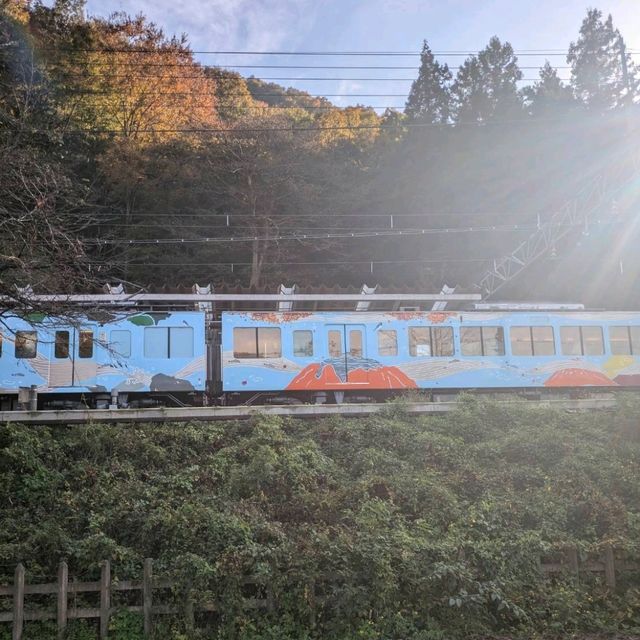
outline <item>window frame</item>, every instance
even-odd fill
[[[398,341],[398,333],[397,329],[379,329],[377,332],[377,343],[378,355],[381,357],[397,357],[399,348]],[[386,339],[391,341],[392,352],[383,352],[383,345],[381,343],[381,336],[387,336]],[[384,349],[388,349],[390,345],[385,345]],[[392,337],[389,335],[392,334]]]
[[[556,343],[554,330],[552,325],[514,325],[509,328],[509,343],[512,357],[551,357],[556,355]],[[513,348],[513,332],[518,329],[528,329],[530,353],[524,354],[515,354]],[[549,354],[544,354],[536,353],[536,344],[542,342],[548,342],[534,339],[534,329],[551,329],[551,343],[553,348],[553,352]]]
[[[131,331],[126,329],[111,329],[109,336],[109,347],[113,354],[119,357],[126,358],[131,357],[131,353],[132,339]],[[127,345],[128,345],[128,349],[127,353],[122,353],[116,350],[113,346],[115,344],[123,344],[119,341],[114,341],[113,336],[114,333],[118,333],[127,334],[128,338]]]
[[[292,352],[294,357],[303,358],[308,358],[313,357],[314,353],[314,334],[313,330],[309,329],[296,329],[292,331],[292,337],[291,341],[292,347]],[[309,344],[310,346],[310,353],[308,350],[303,353],[301,353],[296,344],[296,334],[309,334],[310,338]]]
[[[609,340],[608,342],[611,355],[626,355],[635,356],[640,355],[640,326],[636,325],[608,325],[608,334]],[[612,329],[624,329],[626,334],[626,343],[628,347],[628,353],[614,353],[612,346],[614,341],[612,338],[611,333]],[[634,340],[634,333],[639,334],[636,340]],[[616,342],[620,342],[618,339]]]
[[[460,354],[466,357],[504,357],[506,354],[505,332],[503,326],[499,325],[492,325],[488,326],[480,325],[460,325]],[[480,340],[481,354],[465,354],[463,348],[462,331],[470,329],[480,329]],[[487,354],[486,351],[485,329],[498,329],[501,336],[502,349],[501,353],[493,354]]]
[[[62,359],[67,359],[71,357],[71,349],[70,330],[56,330],[54,337],[54,358],[59,360]],[[59,343],[58,336],[62,337],[63,334],[66,334],[66,355],[58,355],[58,348],[61,343]]]
[[[38,346],[38,334],[36,330],[19,330],[15,332],[14,353],[14,357],[17,359],[32,359],[37,356]],[[27,342],[30,341],[34,346],[33,353],[30,355],[18,355],[18,348],[23,349]],[[24,334],[31,334],[36,337],[25,337],[25,343],[19,346],[17,341],[23,339]]]
[[[92,359],[94,356],[94,333],[93,329],[79,329],[78,332],[78,359]],[[87,344],[87,334],[91,334],[90,335],[88,343],[90,346],[90,352],[85,351]]]
[[[193,326],[169,326],[161,327],[153,326],[151,327],[144,327],[143,338],[143,357],[146,359],[156,359],[160,360],[193,358],[195,351],[194,345],[195,339],[195,334]],[[172,356],[171,351],[171,329],[191,329],[191,355]],[[161,330],[166,331],[166,347],[165,351],[166,355],[152,356],[147,354],[147,335],[151,335],[150,330]]]
[[[409,325],[407,334],[410,357],[451,357],[455,355],[455,338],[452,326],[416,325]],[[412,345],[412,332],[415,330],[424,330],[428,332],[429,355],[424,355],[418,354],[416,349]],[[450,343],[450,353],[435,353],[434,345],[439,342],[435,337],[435,331],[442,332],[446,332],[449,334],[447,339]],[[426,343],[418,343],[426,347]],[[441,344],[442,338],[439,339]]]
[[[565,356],[574,357],[588,356],[589,357],[597,357],[606,355],[605,343],[603,325],[562,325],[560,328],[560,337],[561,355]],[[596,354],[590,353],[585,353],[585,339],[583,333],[583,328],[594,329],[599,329],[600,335],[601,352]],[[563,332],[564,329],[578,329],[580,353],[575,354],[565,353],[564,345]]]
[[[282,331],[280,327],[260,326],[250,326],[248,327],[233,327],[232,343],[234,358],[246,360],[253,359],[266,359],[282,357]],[[242,355],[238,355],[235,349],[235,332],[238,330],[254,330],[255,350],[255,355],[244,356]],[[279,349],[277,355],[261,355],[259,334],[261,330],[277,331]]]

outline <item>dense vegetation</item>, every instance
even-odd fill
[[[577,583],[569,574],[543,581],[536,563],[567,545],[577,545],[583,558],[609,543],[637,558],[640,553],[640,406],[631,402],[611,412],[573,414],[524,404],[502,405],[468,398],[452,415],[419,417],[404,415],[401,404],[391,404],[385,414],[363,419],[337,419],[301,422],[262,417],[243,423],[92,426],[36,429],[13,425],[0,428],[0,566],[3,581],[11,581],[14,563],[24,561],[31,580],[54,578],[58,559],[67,557],[72,575],[96,578],[99,560],[110,557],[117,578],[139,577],[143,557],[156,557],[156,571],[178,580],[177,598],[190,588],[197,598],[220,598],[225,610],[204,637],[251,639],[290,638],[436,640],[474,636],[525,637],[608,631],[640,633],[639,573],[620,574],[617,593],[610,593],[599,576],[583,574]],[[273,586],[278,604],[276,614],[240,611],[242,577],[261,577]],[[139,639],[140,620],[132,614],[115,618],[114,640]],[[179,617],[157,630],[160,638],[184,638]],[[319,585],[315,623],[310,621],[309,581]],[[46,627],[28,622],[27,638],[48,638]],[[73,626],[72,638],[93,637],[84,623]],[[0,637],[6,637],[7,625],[1,625]]]
[[[491,260],[505,254],[598,175],[614,173],[621,163],[632,165],[637,152],[638,71],[611,19],[595,9],[589,11],[566,55],[571,79],[565,83],[548,63],[540,69],[539,79],[526,87],[520,63],[511,45],[494,36],[483,50],[464,61],[457,72],[438,62],[425,41],[419,70],[403,111],[378,112],[364,105],[340,108],[325,99],[198,62],[184,38],[172,38],[142,16],[85,17],[81,0],[57,0],[50,6],[25,0],[0,0],[0,207],[3,245],[0,251],[1,292],[16,295],[15,284],[47,291],[85,290],[108,280],[155,286],[211,282],[220,285],[333,284],[399,284],[436,291],[445,283],[470,286]],[[637,306],[637,226],[625,215],[637,209],[638,189],[615,190],[590,227],[575,229],[537,271],[509,293],[513,296],[579,300],[598,305]],[[393,230],[448,229],[453,231],[391,237],[307,237],[389,230],[393,214]],[[257,238],[251,241],[229,242],[230,237]],[[132,244],[158,239],[170,244]],[[295,234],[298,240],[276,240]]]

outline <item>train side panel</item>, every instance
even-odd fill
[[[9,328],[3,330],[0,358],[0,394],[16,394],[20,387],[35,385],[41,394],[65,394],[119,392],[165,392],[204,391],[207,377],[206,368],[205,317],[203,313],[188,312],[150,313],[114,316],[108,322],[100,323],[86,319],[73,326],[48,319],[36,322],[14,317],[8,320]]]
[[[345,312],[281,313],[225,312],[222,317],[222,364],[223,390],[229,392],[320,391],[371,391],[399,389],[491,389],[598,386],[640,386],[640,314],[624,313],[424,312]]]

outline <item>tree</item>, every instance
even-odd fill
[[[589,9],[580,29],[578,40],[570,45],[567,61],[571,66],[571,84],[576,98],[592,109],[605,110],[629,103],[637,94],[640,85],[636,70],[629,55],[624,52],[624,43],[620,32],[613,27],[611,14],[604,21],[602,12],[596,9]]]
[[[219,120],[216,109],[216,82],[206,76],[204,68],[195,63],[185,38],[167,38],[161,29],[141,15],[133,18],[123,13],[113,14],[108,20],[96,19],[85,21],[78,13],[79,0],[59,0],[51,9],[40,4],[32,16],[31,27],[41,46],[46,47],[48,68],[66,97],[62,102],[68,118],[77,128],[111,132],[143,143],[176,137],[180,128],[206,128],[219,126]],[[73,101],[68,99],[69,94],[77,96]]]
[[[456,122],[487,122],[497,118],[507,118],[516,115],[521,109],[521,102],[517,89],[517,81],[522,80],[522,73],[519,68],[512,47],[509,43],[502,44],[498,37],[494,36],[490,40],[488,45],[476,56],[469,57],[459,69],[451,90]]]
[[[63,302],[38,304],[30,299],[28,286],[38,292],[63,294],[93,288],[101,276],[100,269],[107,267],[100,260],[95,247],[84,240],[88,230],[96,225],[91,188],[77,175],[76,166],[87,161],[82,155],[83,143],[76,138],[72,144],[65,138],[65,124],[58,115],[47,76],[30,55],[31,45],[24,37],[23,20],[14,20],[14,13],[0,14],[0,165],[0,292],[2,307],[0,314],[16,312],[26,307],[52,315],[71,315],[74,310]]]
[[[452,77],[450,70],[446,64],[442,65],[436,61],[432,52],[425,39],[421,54],[421,64],[418,77],[413,83],[406,103],[405,112],[410,119],[433,123],[448,123],[450,112],[450,102],[449,83]]]
[[[552,112],[559,111],[564,111],[576,105],[571,88],[563,83],[559,77],[556,69],[547,61],[544,66],[540,69],[539,74],[540,79],[530,87],[526,87],[522,92],[526,107],[530,114],[534,116],[546,115]]]

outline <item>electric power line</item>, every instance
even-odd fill
[[[352,130],[419,128],[453,128],[462,126],[469,127],[499,126],[513,124],[532,123],[531,118],[523,119],[501,120],[481,122],[475,121],[470,122],[444,123],[416,122],[393,124],[387,125],[380,123],[368,125],[340,125],[319,127],[315,126],[303,127],[280,127],[234,128],[230,127],[222,128],[190,128],[174,129],[170,128],[156,129],[137,129],[126,132],[119,129],[95,129],[87,128],[66,130],[64,134],[83,134],[87,133],[102,134],[127,135],[131,133],[142,134],[187,133],[207,133],[211,134],[228,133],[291,132],[289,133],[302,132]],[[571,118],[537,118],[535,122],[560,122],[569,121]],[[50,133],[45,129],[31,129],[31,133]]]
[[[326,239],[348,239],[381,237],[418,236],[442,234],[453,234],[507,231],[528,231],[538,229],[537,225],[525,225],[513,224],[511,225],[494,225],[474,227],[461,227],[429,228],[406,230],[367,231],[346,233],[308,233],[296,235],[250,236],[219,238],[206,237],[202,238],[168,238],[120,240],[116,239],[90,239],[85,242],[101,245],[158,245],[176,244],[181,245],[194,244],[254,242],[300,241]],[[602,223],[599,219],[591,224],[614,224],[613,220]],[[583,224],[571,224],[562,226],[577,227]]]
[[[368,265],[372,264],[376,265],[389,264],[424,264],[467,263],[490,262],[497,260],[497,258],[445,258],[435,259],[394,260],[368,260],[340,261],[330,259],[330,262],[312,261],[269,261],[268,266],[313,266],[326,267],[334,265]],[[251,262],[235,261],[191,262],[193,263],[181,262],[178,264],[175,262],[128,262],[125,266],[186,266],[190,267],[197,266],[207,267],[212,266],[252,266]]]
[[[210,77],[203,75],[177,76],[167,76],[160,74],[130,75],[104,74],[65,73],[65,77],[91,78],[89,79],[102,78],[135,80],[152,79],[177,80],[195,79],[204,80],[213,80],[216,82],[236,82],[240,79],[249,80],[251,79],[263,81],[326,81],[339,82],[350,81],[357,82],[372,81],[381,82],[385,81],[398,82],[414,82],[417,78],[390,78],[368,77],[364,78],[360,77],[300,77],[247,77],[235,78],[227,77]],[[516,82],[524,82],[539,81],[539,78],[519,78]],[[569,81],[569,78],[558,78],[564,82]]]
[[[417,57],[421,56],[421,51],[275,51],[271,50],[265,51],[229,50],[185,50],[168,49],[164,50],[139,48],[135,49],[127,48],[114,48],[104,47],[98,48],[74,49],[70,48],[43,48],[42,51],[77,54],[86,53],[162,54],[173,55],[179,54],[186,55],[235,55],[278,56],[368,56],[382,56]],[[516,56],[542,57],[547,56],[566,56],[568,51],[564,49],[531,49],[513,50]],[[446,57],[457,57],[475,55],[481,50],[434,50],[431,54]],[[640,50],[628,49],[627,54],[636,55],[640,54]]]
[[[503,211],[485,212],[432,212],[410,213],[406,212],[392,213],[336,213],[324,214],[335,218],[354,217],[360,218],[379,217],[389,218],[404,217],[461,216],[481,216],[485,217],[496,216],[514,216],[525,215],[529,216],[546,215],[533,212],[507,212]],[[246,217],[255,218],[254,214],[246,213],[217,213],[213,212],[194,214],[183,211],[179,213],[159,213],[146,211],[130,213],[132,217],[146,216],[155,217],[178,217],[182,216],[216,218],[222,222],[227,218]],[[321,214],[313,213],[311,214],[272,214],[268,218],[315,218]],[[129,215],[125,212],[112,212],[107,215]]]
[[[197,62],[187,61],[179,63],[168,63],[124,62],[80,61],[72,64],[88,65],[104,67],[109,66],[143,67],[178,68],[189,68],[193,67],[206,70],[212,69],[223,74],[226,69],[320,69],[343,70],[420,70],[421,66],[375,65],[275,65],[253,64],[235,64],[205,65]],[[540,66],[518,66],[519,69],[532,70],[539,70]],[[571,69],[571,66],[555,66],[554,69]],[[61,64],[55,61],[51,61],[46,64],[55,65]]]

